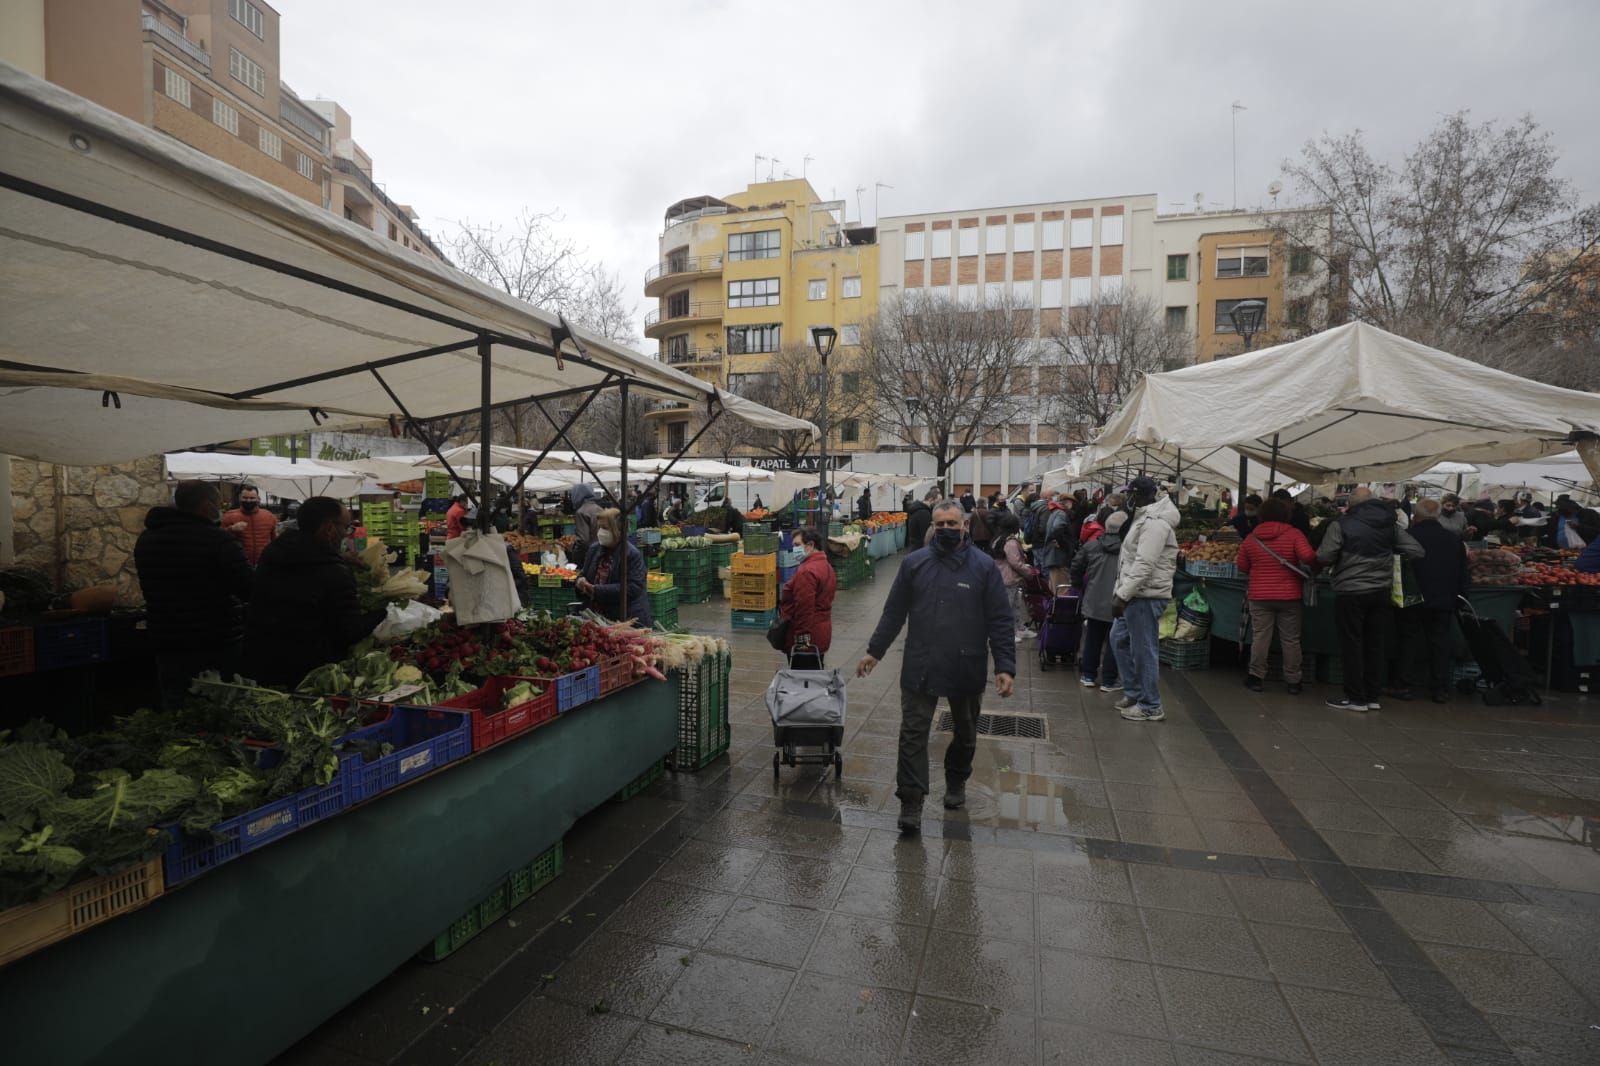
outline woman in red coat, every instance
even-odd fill
[[[1248,576],[1247,599],[1253,634],[1247,687],[1260,692],[1267,670],[1267,659],[1275,631],[1282,647],[1284,675],[1290,695],[1301,692],[1303,656],[1301,642],[1304,581],[1314,572],[1316,553],[1303,533],[1289,523],[1293,513],[1290,502],[1271,497],[1259,506],[1259,523],[1244,539],[1236,557],[1236,567]]]
[[[789,653],[793,659],[795,645],[806,636],[815,652],[815,668],[821,669],[823,657],[830,647],[832,630],[831,611],[837,588],[837,577],[827,558],[822,536],[815,529],[802,529],[795,534],[804,556],[795,574],[783,588],[780,603],[780,615],[790,622]],[[797,660],[795,666],[802,668],[808,664]]]

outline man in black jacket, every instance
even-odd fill
[[[926,501],[918,501],[911,504],[907,511],[906,547],[909,552],[923,547],[931,526],[932,517],[931,506],[938,498],[938,489],[930,489],[926,496]]]
[[[934,711],[940,696],[948,699],[953,719],[953,737],[945,753],[946,809],[962,808],[976,746],[977,725],[990,655],[994,660],[996,692],[1003,698],[1011,696],[1016,668],[1014,618],[1002,577],[994,561],[964,539],[965,514],[959,501],[945,500],[932,507],[933,539],[931,546],[913,551],[901,565],[864,658],[858,663],[857,676],[869,676],[910,619],[901,678],[902,723],[900,728],[896,795],[902,800],[898,826],[905,832],[919,832],[924,799],[929,790],[928,745]]]
[[[134,560],[146,604],[163,706],[171,710],[182,704],[193,676],[214,669],[226,677],[237,673],[244,626],[243,604],[251,599],[253,576],[237,538],[221,528],[222,497],[215,483],[188,481],[177,485],[173,506],[152,508],[134,548]]]
[[[257,569],[245,645],[246,674],[264,685],[295,685],[314,668],[347,657],[350,647],[367,636],[386,615],[382,607],[368,612],[360,609],[353,567],[339,555],[339,545],[350,522],[349,511],[337,500],[318,496],[301,504],[298,529],[275,540],[264,553]]]
[[[1426,647],[1430,695],[1434,703],[1446,703],[1452,678],[1451,657],[1458,599],[1466,594],[1469,584],[1469,567],[1464,545],[1460,537],[1439,522],[1440,502],[1431,498],[1417,501],[1409,534],[1427,553],[1412,564],[1424,603],[1404,610],[1412,644],[1420,643]],[[1415,655],[1408,654],[1403,660],[1408,666],[1415,661]]]

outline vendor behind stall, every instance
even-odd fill
[[[621,533],[621,511],[612,508],[600,511],[595,520],[595,542],[588,550],[576,588],[578,594],[588,600],[596,611],[614,620],[633,619],[646,629],[654,625],[646,590],[646,566],[642,555]],[[621,580],[624,557],[626,561],[627,598],[626,614],[623,613]]]
[[[219,526],[222,496],[214,483],[187,480],[176,487],[173,506],[152,508],[134,548],[134,560],[146,605],[163,707],[180,707],[192,677],[211,669],[229,677],[238,670],[243,625],[243,604],[251,598],[252,573],[236,537]]]
[[[256,572],[244,646],[245,675],[263,684],[296,684],[315,667],[347,658],[350,647],[367,636],[385,616],[385,610],[361,611],[353,569],[339,554],[340,543],[351,522],[349,511],[336,499],[316,496],[300,505],[297,529],[278,538],[264,553]]]

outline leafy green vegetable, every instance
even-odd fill
[[[29,830],[35,826],[35,813],[39,807],[57,799],[75,779],[60,752],[38,743],[25,742],[0,746],[0,820]]]

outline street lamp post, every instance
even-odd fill
[[[1236,332],[1241,336],[1243,343],[1243,352],[1250,352],[1253,338],[1260,330],[1263,324],[1267,305],[1263,300],[1241,300],[1228,312]],[[1247,491],[1247,460],[1242,454],[1239,461],[1239,490],[1237,506],[1242,509]]]
[[[822,368],[821,399],[821,426],[817,511],[822,513],[826,502],[829,421],[828,410],[830,387],[828,368],[828,360],[837,340],[837,330],[831,326],[823,326],[812,329],[813,342],[820,357]],[[826,532],[831,515],[831,507],[820,520],[814,514],[814,526],[820,532]]]

